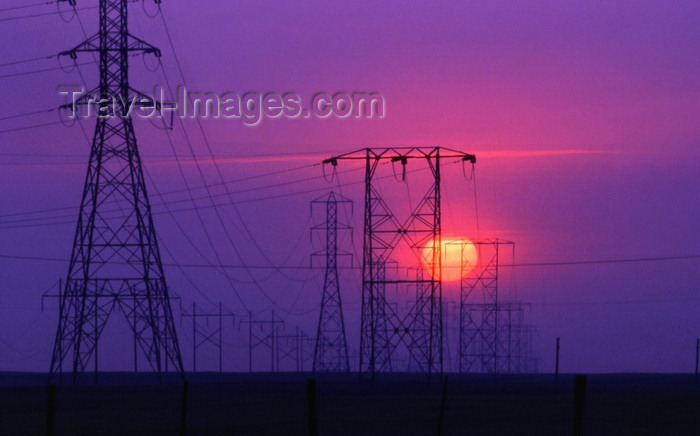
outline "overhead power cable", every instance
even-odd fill
[[[0,134],[2,134],[21,131],[27,130],[54,125],[61,124],[64,122],[60,121],[54,121],[56,122],[51,122],[32,125],[14,128],[0,130]]]
[[[55,3],[58,1],[54,0],[52,1],[47,1],[36,3],[22,5],[10,7],[2,8],[0,8],[0,12],[12,11],[13,10],[25,9],[40,6],[50,5]]]
[[[17,114],[7,116],[3,117],[0,117],[0,121],[8,120],[11,119],[20,118],[28,116],[52,112],[57,110],[57,108],[51,108],[53,109],[48,109]]]
[[[43,226],[51,224],[73,224],[75,221],[49,222],[46,221],[54,219],[72,218],[75,214],[66,214],[55,216],[28,218],[21,219],[16,217],[25,213],[1,215],[0,218],[9,217],[14,217],[15,219],[4,221],[0,221],[0,229],[18,228],[38,226]],[[211,196],[201,197],[193,197],[188,200],[184,200],[180,199],[167,201],[167,204],[173,204],[186,202],[194,205],[191,207],[184,207],[170,210],[173,212],[182,212],[231,206],[230,201],[217,202],[212,200],[217,197],[229,197],[225,194],[212,194]],[[291,191],[260,197],[236,200],[235,204],[243,204],[269,200],[313,193],[324,192],[329,189],[325,186],[317,186],[313,188],[295,191]],[[248,188],[238,191],[233,191],[230,193],[237,194],[265,188],[261,187],[257,189]],[[364,183],[363,179],[344,184],[343,186],[359,185]],[[49,209],[46,211],[52,211],[73,210],[78,208],[63,207],[61,208]],[[197,200],[203,200],[208,198],[211,204],[205,205],[197,205]],[[427,168],[418,168],[420,169],[409,170],[408,173],[427,171]],[[159,215],[167,212],[155,210],[152,215]],[[394,177],[390,175],[375,178],[378,180]],[[42,211],[30,211],[25,214],[33,214],[42,213]],[[165,202],[151,204],[153,206],[164,206]],[[117,208],[104,212],[118,212]],[[453,163],[459,163],[458,160]],[[290,181],[288,185],[293,184]]]
[[[79,206],[65,206],[55,208],[41,209],[23,212],[18,212],[0,215],[0,219],[11,217],[48,213],[72,210],[77,210]],[[231,180],[224,183],[234,184],[250,180],[273,175],[290,172],[307,168],[312,166],[316,166],[317,164],[308,165],[290,168],[285,170],[265,173],[255,175]],[[174,190],[162,192],[159,194],[164,196],[178,193],[187,192],[187,189],[177,189],[179,190]],[[196,186],[189,189],[193,191],[205,188],[203,187]],[[221,183],[214,183],[209,186],[219,186]],[[154,206],[159,206],[158,202],[151,205]],[[295,183],[295,181],[290,181],[289,184]],[[51,155],[51,157],[58,157],[55,155]]]
[[[17,20],[46,16],[55,15],[59,15],[64,12],[58,11],[52,11],[54,12],[39,13],[12,17],[0,18],[0,22],[12,21]],[[88,6],[84,7],[78,8],[73,8],[73,10],[78,11],[94,9],[98,9],[98,6]]]
[[[541,267],[564,266],[571,266],[605,264],[634,263],[656,262],[690,260],[696,260],[700,259],[700,255],[677,255],[679,256],[646,257],[611,259],[598,259],[574,261],[522,263],[501,264],[499,267]],[[284,266],[254,265],[218,264],[211,265],[207,264],[177,263],[163,263],[164,266],[180,267],[187,268],[201,268],[252,269],[267,269],[274,268],[295,270],[308,269],[324,269],[324,266],[312,267],[314,266]],[[63,258],[43,257],[0,254],[0,258],[5,259],[36,261],[59,262],[68,262],[68,259]],[[362,266],[339,266],[338,269],[362,269]]]
[[[60,70],[64,70],[64,68],[60,66],[56,66],[58,67],[53,67],[33,70],[29,71],[19,72],[0,75],[0,79],[15,77],[23,76],[47,72]],[[75,64],[76,66],[92,64],[94,63],[92,60],[87,62],[79,63]]]
[[[7,62],[5,63],[0,63],[0,67],[1,67],[16,65],[25,63],[29,63],[41,60],[46,60],[51,59],[55,57],[57,57],[57,55],[53,54],[55,55],[51,55],[21,60]]]

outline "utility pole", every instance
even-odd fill
[[[218,306],[218,312],[214,313],[196,313],[196,303],[192,304],[192,313],[183,313],[182,318],[192,318],[193,327],[193,372],[197,372],[197,350],[202,346],[206,344],[214,345],[218,352],[218,361],[219,373],[223,372],[223,318],[231,318],[233,323],[235,315],[231,313],[224,313],[222,302]],[[209,328],[209,321],[214,319],[215,323],[214,329]]]
[[[152,370],[161,374],[171,364],[184,379],[184,371],[172,313],[171,305],[155,231],[133,124],[127,104],[112,103],[138,101],[139,107],[161,109],[160,104],[132,88],[129,83],[129,57],[135,53],[149,53],[159,57],[161,51],[128,32],[128,0],[99,0],[99,30],[96,34],[71,49],[60,54],[75,59],[80,53],[91,52],[99,55],[100,85],[65,108],[96,104],[98,112],[67,278],[60,303],[60,313],[50,368],[50,378],[61,374],[65,360],[72,360],[73,382],[85,370],[92,359],[97,364],[96,348],[100,337],[111,313],[117,309],[122,312],[135,335],[139,346]],[[120,213],[114,214],[115,204]]]
[[[275,340],[276,356],[276,371],[280,372],[280,364],[283,364],[283,370],[285,370],[285,364],[294,363],[296,372],[303,372],[304,357],[303,350],[303,341],[308,336],[297,326],[294,334],[280,334],[280,330],[279,326],[276,330]]]
[[[276,367],[275,363],[278,352],[278,340],[276,332],[279,326],[284,326],[284,321],[275,318],[274,310],[271,314],[271,320],[260,320],[253,317],[252,311],[249,311],[249,319],[240,322],[249,324],[249,372],[253,371],[253,350],[262,345],[270,349],[271,353],[270,357],[271,363],[271,372],[275,372]],[[261,332],[257,334],[255,327]],[[269,327],[269,334],[266,330],[266,327]]]
[[[560,351],[560,339],[558,336],[556,339],[556,349],[555,370],[555,382],[558,383],[559,375],[559,371]]]

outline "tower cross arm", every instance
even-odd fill
[[[95,34],[84,41],[80,43],[72,49],[60,52],[58,56],[68,56],[72,59],[77,59],[77,52],[97,52],[100,50],[99,43],[99,34]]]
[[[160,49],[145,41],[131,34],[128,34],[128,51],[136,51],[146,53],[153,53],[157,58],[161,57],[161,53]]]
[[[76,59],[79,52],[100,52],[105,51],[110,52],[117,52],[124,51],[129,52],[152,53],[157,57],[161,57],[161,51],[156,47],[131,34],[127,34],[127,42],[125,46],[105,47],[100,47],[100,36],[99,33],[90,37],[73,48],[59,53],[59,56],[68,56],[72,59]]]
[[[76,0],[58,0],[59,3],[62,2],[68,3],[69,5],[74,7],[77,3]],[[159,5],[160,3],[161,5],[162,0],[154,0],[154,3]]]
[[[322,161],[323,164],[331,164],[336,167],[339,160],[362,160],[370,158],[376,161],[383,160],[389,160],[393,162],[400,162],[404,164],[410,159],[432,158],[438,156],[442,158],[457,158],[474,163],[476,162],[476,155],[444,147],[389,147],[387,148],[366,148],[328,158]]]

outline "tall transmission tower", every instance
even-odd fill
[[[326,159],[323,163],[337,166],[339,160],[363,160],[365,164],[364,229],[363,246],[363,277],[360,343],[360,374],[370,374],[373,379],[376,372],[392,371],[391,359],[398,347],[402,345],[409,350],[411,362],[430,378],[433,373],[442,373],[443,361],[441,258],[441,183],[440,160],[445,158],[458,159],[474,163],[476,159],[474,155],[438,147],[364,149]],[[408,160],[425,162],[430,172],[431,186],[403,221],[396,217],[375,186],[375,176],[380,162],[401,163],[405,181],[406,167]],[[415,256],[422,260],[429,270],[427,276],[405,279],[389,277],[385,272],[386,263],[399,244],[404,243]],[[387,285],[416,287],[419,294],[408,314],[402,314],[386,301],[385,289]]]
[[[51,363],[50,376],[63,373],[63,364],[67,359],[72,360],[73,382],[86,369],[90,361],[97,361],[96,346],[112,311],[121,311],[129,324],[152,370],[159,373],[173,369],[185,376],[166,283],[155,231],[133,124],[124,104],[110,104],[114,100],[124,102],[139,101],[144,107],[159,108],[156,102],[130,87],[128,73],[130,55],[136,52],[150,53],[160,57],[160,50],[128,33],[128,0],[99,0],[99,29],[97,33],[72,49],[61,54],[74,58],[81,52],[93,52],[99,55],[100,79],[99,87],[84,96],[76,104],[83,105],[98,101],[99,109],[67,278],[60,300],[60,314]]]
[[[353,203],[349,200],[336,198],[335,192],[331,192],[328,196],[321,199],[312,201],[312,210],[314,205],[325,205],[326,221],[323,225],[314,227],[312,230],[324,230],[326,246],[324,250],[313,254],[325,256],[325,275],[313,362],[313,372],[350,372],[350,367],[338,275],[338,231],[351,229],[347,226],[338,227],[338,203]]]

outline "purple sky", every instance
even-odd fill
[[[249,265],[307,266],[310,251],[308,230],[320,217],[309,218],[309,202],[339,185],[325,183],[319,163],[322,158],[367,146],[438,145],[476,153],[479,235],[516,241],[516,263],[530,263],[700,255],[700,183],[700,5],[695,1],[515,1],[497,7],[491,2],[252,2],[208,1],[205,6],[170,0],[161,4],[189,90],[205,92],[298,92],[307,102],[317,92],[380,92],[387,98],[385,119],[267,119],[252,129],[232,120],[202,120],[203,128],[231,197],[217,183],[221,181],[195,120],[183,121],[201,168],[194,164],[180,124],[174,126],[174,153],[165,134],[145,121],[135,121],[164,262],[192,264],[219,263],[242,265],[236,250]],[[615,264],[503,268],[502,295],[531,303],[528,319],[538,330],[536,344],[542,371],[552,371],[555,337],[562,337],[562,370],[596,372],[636,371],[681,372],[693,369],[695,338],[700,336],[699,259]],[[0,255],[69,259],[89,147],[78,125],[68,128],[58,125],[0,135]],[[186,308],[195,302],[204,312],[220,301],[240,316],[250,309],[261,316],[280,315],[289,331],[298,326],[311,334],[315,328],[323,272],[316,270],[228,270],[236,291],[218,269],[166,267],[167,280]],[[57,301],[47,300],[45,312],[40,312],[41,294],[67,274],[67,262],[4,258],[0,258],[0,370],[47,370],[56,326]],[[72,47],[84,39],[78,19],[66,24],[55,15],[2,22],[0,63],[51,55]],[[0,118],[62,105],[56,86],[81,83],[80,75],[57,70],[0,79],[4,103]],[[445,165],[445,232],[476,238],[473,188],[458,165]],[[131,32],[163,49],[163,69],[173,86],[184,84],[160,18],[148,19],[139,3],[132,6]],[[350,347],[358,348],[360,277],[344,272],[342,285]],[[360,172],[356,164],[343,163],[339,180],[344,195],[356,201],[352,220],[358,249],[362,228]],[[238,320],[227,332],[227,369],[245,369],[247,327]],[[145,92],[166,81],[162,72],[148,72],[140,58],[132,58],[131,83]],[[409,176],[409,184],[386,180],[386,193],[406,195],[417,201],[423,176]],[[0,121],[0,130],[56,121],[56,113]],[[54,59],[0,67],[0,76],[55,67]],[[237,249],[232,247],[201,186],[207,183],[223,205],[219,211]],[[191,368],[191,323],[177,319],[186,367]],[[196,205],[216,247],[210,245],[185,189],[195,186]],[[55,5],[0,13],[0,18],[55,11]],[[78,13],[89,34],[97,28],[96,8]],[[90,87],[98,82],[94,64],[80,67]],[[129,337],[117,323],[106,340],[114,344]],[[203,256],[198,255],[177,227],[183,226]],[[95,120],[81,122],[90,137]],[[162,205],[164,198],[174,213],[170,215]]]

